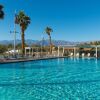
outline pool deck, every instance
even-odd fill
[[[41,60],[51,59],[62,58],[66,58],[64,56],[62,57],[48,57],[36,58],[29,58],[17,59],[0,59],[0,64],[12,63],[21,62],[26,62],[30,61]]]
[[[57,56],[55,57],[47,57],[33,58],[23,58],[15,59],[17,58],[9,59],[0,59],[0,64],[12,63],[21,62],[26,62],[30,61],[43,60],[51,59],[64,58],[75,58],[73,57],[63,56]],[[84,57],[84,59],[89,59],[93,58],[94,59],[96,57]],[[76,58],[83,58],[81,57],[75,57]],[[96,58],[96,59],[100,59],[100,58]]]

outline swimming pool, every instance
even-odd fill
[[[99,58],[98,60],[93,58],[91,59],[86,59],[76,58],[78,59],[70,58],[57,58],[59,59],[54,59],[42,60],[26,62],[14,63],[4,64],[0,64],[0,100],[100,100],[100,62]]]

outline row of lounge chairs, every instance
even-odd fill
[[[79,54],[81,53],[76,53],[74,56],[74,53],[70,53],[69,57],[70,56],[81,57],[96,57],[96,56],[95,52],[92,56],[91,53],[86,53],[88,54],[83,53]]]

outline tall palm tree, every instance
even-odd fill
[[[25,33],[24,35],[25,31],[30,23],[30,17],[26,15],[25,14],[23,11],[21,11],[16,15],[15,22],[15,23],[19,25],[21,29],[21,33],[22,45],[22,55],[26,54],[25,53]]]
[[[52,52],[52,47],[51,36],[51,32],[53,32],[52,28],[48,27],[46,27],[45,31],[49,37],[50,47],[50,55]]]
[[[2,7],[4,6],[0,5],[0,19],[3,19],[4,17],[4,13],[2,9],[4,8]]]

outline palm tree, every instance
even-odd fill
[[[4,6],[0,5],[0,19],[3,19],[4,17],[4,13],[2,9],[4,8],[2,7]]]
[[[50,55],[52,52],[52,47],[51,36],[51,32],[53,32],[52,28],[48,27],[46,27],[45,31],[49,37],[50,47]]]
[[[25,14],[23,11],[20,11],[18,14],[17,16],[16,14],[15,23],[19,25],[21,29],[21,33],[22,45],[22,55],[26,54],[25,53],[25,37],[24,39],[25,35],[24,33],[30,23],[30,17],[26,15]]]

